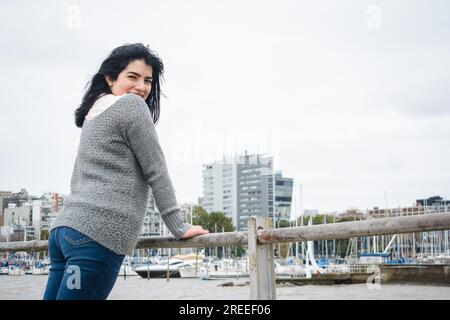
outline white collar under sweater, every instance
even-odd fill
[[[85,120],[91,120],[95,118],[95,117],[99,115],[107,109],[124,95],[118,96],[116,96],[112,94],[104,94],[104,95],[97,99],[96,101],[88,113],[85,118]]]

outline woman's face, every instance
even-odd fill
[[[120,73],[114,82],[109,76],[106,76],[106,80],[111,89],[113,95],[119,96],[123,95],[127,93],[132,93],[140,95],[145,101],[149,95],[151,91],[152,81],[152,67],[144,62],[144,60],[135,60],[130,62],[126,68]]]

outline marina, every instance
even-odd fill
[[[179,247],[192,248],[232,246],[247,243],[248,249],[243,257],[210,257],[197,253],[175,256],[167,255],[126,257],[123,267],[123,276],[119,274],[118,280],[137,279],[143,281],[157,280],[165,277],[164,281],[191,281],[193,293],[206,282],[227,281],[222,287],[246,287],[251,299],[277,299],[275,291],[286,286],[306,287],[312,285],[322,285],[347,286],[362,285],[370,289],[399,284],[409,285],[450,286],[448,244],[446,239],[450,225],[448,212],[412,216],[393,217],[332,224],[311,225],[310,221],[307,226],[275,229],[271,229],[271,220],[258,217],[249,218],[249,232],[229,232],[207,235],[183,241],[176,241],[169,237],[149,237],[140,239],[136,248],[170,248]],[[45,275],[46,262],[38,260],[34,262],[25,251],[14,250],[13,259],[6,252],[7,265],[2,261],[2,268],[8,268],[8,276],[1,276],[2,280],[40,278]],[[47,243],[35,241],[20,243],[10,243],[5,246],[23,250],[27,248],[45,252]],[[409,243],[397,241],[396,250],[391,248],[396,239],[405,239],[409,233],[414,235],[419,232],[421,241],[411,251],[404,245]],[[335,256],[335,242],[327,239],[348,239],[351,234],[346,257]],[[274,244],[289,242],[288,256],[284,258],[274,256]],[[384,249],[376,243],[386,235],[391,238]],[[423,246],[424,239],[442,239],[438,241],[431,240],[432,246]],[[235,284],[228,279],[242,280],[248,277],[249,281]],[[40,277],[35,277],[40,272],[33,273],[29,270],[44,269]],[[127,273],[131,275],[137,274],[141,277],[126,277]],[[334,254],[323,254],[325,245],[325,253],[329,250]],[[22,270],[28,270],[28,274],[23,275]],[[302,240],[300,249],[297,240]],[[2,250],[7,251],[4,244]]]

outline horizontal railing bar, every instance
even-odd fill
[[[9,252],[30,251],[36,251],[34,252],[44,251],[48,250],[48,241],[46,240],[31,240],[33,241],[29,241],[7,242],[0,242],[0,252],[6,252],[11,251]]]
[[[233,232],[213,233],[197,236],[193,238],[180,240],[177,241],[174,237],[141,237],[138,241],[136,248],[180,248],[203,247],[214,247],[238,245],[247,245],[248,241],[248,233],[243,231]]]
[[[266,231],[260,232],[258,240],[262,244],[286,242],[296,242],[322,240],[341,239],[346,239],[356,237],[373,236],[378,235],[407,233],[446,230],[450,230],[450,213],[443,213],[439,214],[427,214],[415,216],[405,216],[357,221],[315,225],[308,226],[274,229]]]
[[[439,213],[437,214],[427,214],[416,216],[407,216],[337,223],[275,229],[258,231],[258,243],[263,244],[287,242],[297,242],[317,240],[346,239],[356,237],[390,234],[392,234],[446,230],[450,230],[450,213]],[[181,248],[204,247],[214,247],[238,245],[247,245],[248,241],[248,233],[245,231],[237,232],[211,233],[184,240],[177,240],[173,237],[144,237],[139,239],[136,248]],[[46,240],[35,240],[24,242],[12,242],[0,243],[0,252],[35,251],[44,251],[48,249],[48,244]]]

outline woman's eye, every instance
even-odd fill
[[[129,76],[130,79],[136,79],[136,76]]]
[[[152,83],[152,81],[150,80],[145,80],[145,83],[149,85],[153,84]]]

